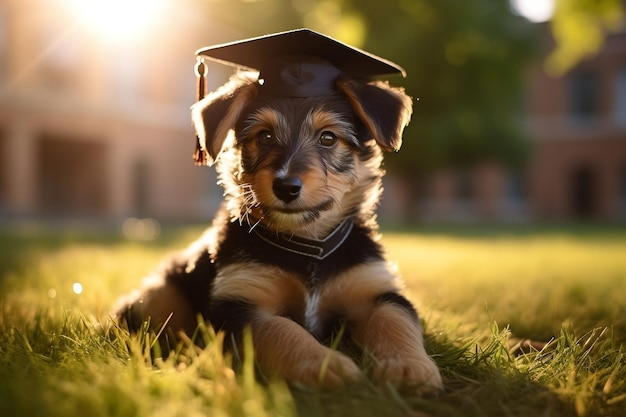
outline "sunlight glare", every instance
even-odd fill
[[[72,13],[83,27],[108,42],[131,42],[145,36],[165,15],[165,7],[168,0],[64,0]]]
[[[543,22],[548,20],[551,18],[554,11],[554,0],[511,0],[511,4],[515,12],[533,22]]]
[[[76,282],[72,285],[72,289],[74,293],[78,295],[82,294],[83,290],[83,287],[81,283],[77,282]]]

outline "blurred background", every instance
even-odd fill
[[[387,0],[0,0],[0,226],[34,223],[124,224],[128,233],[152,233],[159,223],[208,222],[219,206],[222,192],[211,168],[193,166],[194,137],[188,111],[195,98],[194,51],[204,46],[306,26],[397,62],[407,70],[407,78],[391,78],[390,83],[403,86],[416,101],[401,153],[386,155],[385,193],[380,209],[381,221],[395,224],[451,222],[531,222],[585,220],[626,222],[626,37],[623,0]],[[228,78],[233,68],[209,64],[209,87],[214,90]]]

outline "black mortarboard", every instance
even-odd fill
[[[370,79],[377,76],[397,74],[405,75],[404,69],[394,63],[343,43],[329,37],[308,29],[299,29],[199,49],[196,54],[200,59],[207,58],[227,65],[259,71],[260,94],[288,97],[304,97],[328,95],[335,91],[335,80],[343,75],[355,78]]]

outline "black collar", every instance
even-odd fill
[[[277,232],[267,229],[260,225],[256,226],[251,232],[267,243],[283,250],[289,252],[319,260],[323,260],[339,248],[345,242],[353,227],[354,223],[353,219],[349,218],[340,223],[335,230],[322,240],[310,239]]]

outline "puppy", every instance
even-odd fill
[[[147,318],[155,330],[165,326],[171,334],[193,333],[199,316],[232,341],[231,348],[237,347],[246,328],[251,331],[258,368],[267,376],[278,376],[308,386],[334,387],[364,377],[353,348],[343,353],[329,347],[340,334],[344,343],[374,358],[370,375],[375,380],[415,386],[420,393],[439,391],[443,384],[437,367],[425,350],[419,317],[413,305],[401,294],[402,282],[386,259],[378,238],[374,212],[381,192],[382,151],[397,150],[412,110],[412,100],[401,90],[380,81],[366,81],[343,76],[336,79],[332,95],[293,98],[264,95],[256,76],[241,72],[218,90],[192,106],[193,123],[201,144],[201,158],[216,166],[226,199],[211,228],[198,240],[166,262],[160,272],[154,274],[143,289],[123,299],[115,317],[135,332]]]

